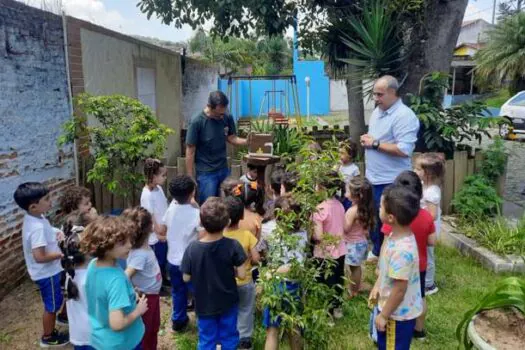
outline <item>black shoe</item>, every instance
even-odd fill
[[[60,347],[64,346],[68,344],[69,344],[69,336],[66,334],[60,333],[56,330],[54,330],[51,335],[46,337],[42,337],[39,344],[41,348]]]
[[[186,331],[188,326],[189,320],[187,320],[183,322],[173,322],[172,325],[172,330],[175,332],[181,333]]]
[[[252,343],[251,339],[241,339],[238,348],[240,350],[251,350],[252,348]]]
[[[414,330],[413,334],[413,338],[419,340],[425,340],[426,338],[426,334],[424,330],[420,331],[416,330]]]

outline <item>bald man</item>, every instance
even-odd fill
[[[383,236],[380,230],[382,224],[379,218],[379,211],[380,201],[384,188],[393,183],[395,178],[402,172],[406,170],[412,170],[411,156],[415,146],[420,125],[417,117],[413,111],[402,102],[398,95],[399,84],[396,78],[389,76],[383,76],[376,81],[373,90],[373,95],[376,107],[371,116],[369,124],[369,130],[367,134],[361,136],[360,141],[365,150],[366,178],[373,184],[374,200],[377,211],[377,226],[371,233],[371,239],[374,247],[369,255],[369,260],[374,261],[378,258],[383,240]]]

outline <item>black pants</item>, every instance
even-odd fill
[[[335,260],[335,264],[331,267],[329,276],[325,277],[323,273],[318,277],[317,281],[324,284],[332,288],[336,288],[337,296],[341,297],[343,295],[344,287],[344,265],[345,257],[344,255]],[[330,311],[341,306],[341,301],[335,297],[330,308]],[[317,266],[321,266],[325,260],[321,258],[315,258]]]

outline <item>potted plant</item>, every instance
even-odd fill
[[[495,349],[501,348],[503,342],[512,342],[511,348],[525,348],[525,339],[523,335],[519,336],[521,327],[521,333],[525,328],[525,280],[515,277],[508,277],[498,282],[495,287],[482,298],[475,307],[465,313],[463,318],[456,328],[456,335],[460,348],[470,349],[473,347],[484,350]],[[483,324],[483,318],[490,317],[495,317],[494,312],[499,316],[500,322],[496,324],[487,323]],[[514,329],[517,333],[517,339],[505,339],[502,332]],[[493,314],[486,314],[491,311]]]
[[[87,182],[99,182],[109,191],[114,194],[123,196],[130,205],[133,191],[144,182],[142,171],[138,167],[139,163],[150,157],[159,158],[165,154],[167,136],[174,131],[160,123],[151,109],[134,98],[120,95],[102,96],[92,96],[88,94],[82,94],[75,99],[76,112],[72,119],[66,122],[63,127],[64,132],[59,139],[60,144],[72,143],[76,140],[89,148],[89,153],[93,160],[93,164],[87,173]]]

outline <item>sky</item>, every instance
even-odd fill
[[[176,42],[189,40],[193,33],[191,27],[186,26],[181,29],[176,29],[173,25],[169,26],[163,24],[153,15],[149,21],[145,14],[141,13],[137,6],[138,0],[20,0],[40,8],[44,2],[49,6],[60,7],[59,3],[61,3],[67,14],[76,17],[107,27],[113,30],[127,34],[147,36]],[[481,18],[491,22],[492,14],[493,0],[470,0],[465,15],[465,20],[470,20]]]

